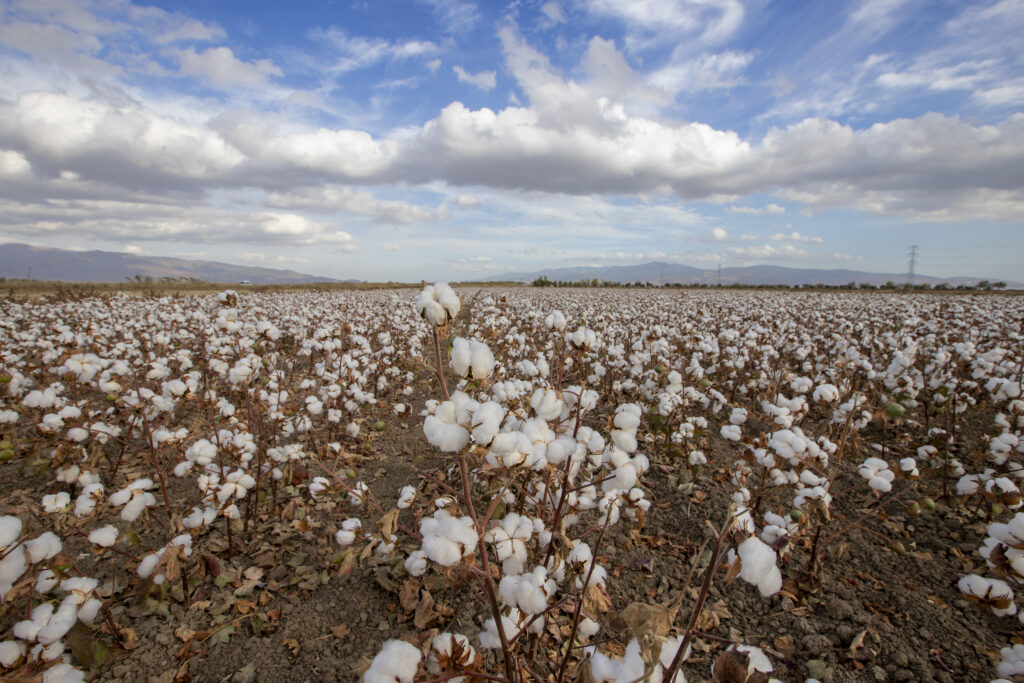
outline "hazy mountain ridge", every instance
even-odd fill
[[[770,265],[722,268],[720,274],[717,268],[698,268],[682,264],[657,262],[623,266],[585,266],[561,268],[547,268],[531,272],[506,273],[488,278],[494,281],[519,281],[530,282],[542,276],[552,280],[576,281],[594,279],[611,282],[648,282],[658,285],[671,283],[690,284],[706,284],[781,285],[796,286],[804,284],[845,285],[851,282],[879,286],[891,282],[901,284],[907,281],[907,273],[877,273],[847,269],[827,269],[793,268]],[[913,281],[918,284],[974,285],[984,278],[968,277],[943,278],[916,274]],[[1020,283],[1006,282],[1007,286],[1015,288],[1024,286]]]
[[[76,282],[120,282],[138,277],[160,280],[164,278],[186,279],[191,278],[208,282],[233,283],[248,281],[254,284],[300,284],[318,282],[338,282],[334,279],[306,274],[291,270],[236,265],[212,261],[148,256],[98,250],[78,251],[38,247],[17,243],[0,244],[0,277],[12,279],[25,279]]]

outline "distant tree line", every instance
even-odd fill
[[[760,284],[756,285],[733,283],[719,285],[703,283],[679,283],[675,282],[658,285],[650,282],[617,282],[597,279],[565,280],[552,280],[543,275],[531,281],[533,287],[648,288],[693,289],[783,289],[806,290],[845,290],[930,291],[981,291],[1004,290],[1007,286],[1005,282],[982,280],[973,285],[964,284],[954,285],[939,283],[934,286],[928,283],[899,283],[888,281],[882,285],[851,282],[840,285],[829,285],[822,283],[797,285],[777,284]]]

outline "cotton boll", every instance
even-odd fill
[[[467,668],[475,661],[477,654],[475,649],[471,646],[467,637],[461,634],[446,633],[439,634],[433,638],[427,666],[431,674],[437,674],[444,670],[458,670]],[[463,676],[451,678],[452,683],[463,683],[467,678]]]
[[[422,657],[419,649],[407,642],[399,640],[387,640],[383,645],[381,650],[372,661],[363,678],[364,683],[413,683],[416,674]]]
[[[741,562],[740,577],[747,582],[757,586],[763,598],[768,597],[778,592],[782,586],[782,580],[781,573],[776,565],[776,552],[757,537],[750,537],[737,546],[737,553]]]
[[[85,680],[85,673],[74,668],[69,664],[65,662],[61,662],[43,671],[42,678],[43,683],[83,683]]]
[[[20,536],[22,528],[22,523],[19,518],[11,516],[2,516],[0,519],[0,548],[5,548],[11,545]]]
[[[484,623],[484,630],[478,634],[481,647],[485,649],[501,649],[501,643],[498,632],[496,623],[493,617],[488,619]],[[501,619],[502,629],[507,638],[518,631],[518,624],[521,619],[521,614],[517,609],[513,608],[508,616],[502,614]]]
[[[416,496],[417,492],[415,486],[407,485],[400,490],[398,500],[396,506],[399,509],[408,509],[411,505]]]
[[[353,531],[340,530],[335,533],[335,539],[338,545],[343,547],[350,545],[355,542],[356,536]]]
[[[25,549],[30,563],[34,564],[53,557],[61,551],[62,545],[58,536],[52,532],[46,532],[33,540],[25,543]]]
[[[530,405],[537,417],[542,420],[549,421],[557,419],[561,414],[565,405],[557,392],[551,389],[537,389],[532,396]]]
[[[720,433],[722,437],[728,440],[737,442],[741,440],[742,436],[742,432],[740,426],[735,424],[721,426]]]
[[[411,576],[416,577],[422,576],[425,572],[427,568],[427,556],[425,552],[421,550],[416,550],[407,558],[404,564],[405,569]]]
[[[472,522],[469,517],[455,518],[445,510],[437,510],[432,518],[427,517],[420,520],[420,532],[423,539],[423,550],[429,559],[443,566],[452,566],[474,551],[478,540],[476,532],[472,527]]]
[[[475,443],[485,446],[490,444],[498,433],[507,411],[501,404],[495,401],[487,401],[480,404],[471,417],[472,436]]]
[[[89,542],[104,548],[112,546],[116,543],[119,533],[116,527],[112,525],[107,525],[91,532],[88,537]]]
[[[13,640],[7,640],[0,643],[0,666],[7,668],[13,667],[14,664],[25,655],[25,645],[21,642]]]
[[[37,576],[34,591],[41,594],[48,594],[60,582],[59,578],[51,569],[44,569]]]

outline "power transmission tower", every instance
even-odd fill
[[[908,252],[908,284],[912,285],[914,284],[915,270],[917,259],[917,255],[918,245],[914,244],[910,248]]]
[[[722,264],[720,260],[718,265],[717,280],[717,287],[721,287],[722,280],[721,282],[721,276]]]

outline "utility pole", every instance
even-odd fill
[[[914,282],[916,262],[917,262],[918,245],[914,244],[910,248],[908,252],[908,283],[913,287]]]
[[[717,281],[717,286],[721,288],[721,274],[722,264],[720,259],[718,266]]]

